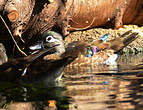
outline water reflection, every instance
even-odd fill
[[[71,97],[72,101],[70,105],[70,110],[77,110],[75,109],[82,110],[126,110],[136,110],[143,109],[142,107],[143,101],[143,88],[142,90],[143,83],[143,79],[134,75],[130,76],[126,75],[128,76],[119,77],[121,76],[108,76],[97,75],[93,76],[80,78],[75,79],[77,78],[69,78],[71,79],[66,81],[67,90],[67,94]]]
[[[118,65],[112,66],[102,65],[96,66],[90,65],[87,67],[70,67],[65,69],[66,74],[65,77],[65,81],[67,89],[67,94],[71,97],[72,101],[70,105],[70,110],[142,110],[143,108],[143,88],[142,90],[143,82],[143,77],[142,73],[143,73],[141,69],[139,70],[135,69],[137,64],[138,65],[142,63],[142,54],[138,54],[137,56],[134,55],[129,57],[128,55],[120,56],[119,57],[118,61]],[[132,70],[134,67],[134,71]]]
[[[9,110],[50,110],[57,110],[55,109],[67,110],[68,108],[68,97],[64,95],[65,88],[64,87],[56,86],[51,86],[50,84],[49,88],[46,84],[46,86],[43,84],[39,84],[35,85],[31,84],[18,84],[10,83],[4,84],[0,83],[0,104],[1,108],[6,108]]]
[[[13,83],[0,83],[0,107],[9,110],[143,110],[143,77],[142,54],[138,54],[136,55],[123,55],[119,56],[117,63],[119,65],[98,65],[100,66],[93,65],[89,65],[85,67],[69,67],[65,68],[64,73],[63,81],[56,83],[49,84],[49,82],[37,83],[27,83],[23,82]]]

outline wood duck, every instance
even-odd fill
[[[51,31],[47,31],[41,37],[42,39],[39,43],[39,41],[35,44],[29,47],[32,51],[36,51],[30,55],[26,57],[19,58],[11,60],[10,61],[0,66],[0,74],[4,77],[0,77],[0,81],[13,81],[17,80],[39,82],[46,82],[57,81],[61,78],[64,67],[68,65],[69,63],[69,66],[78,66],[88,64],[101,64],[105,63],[107,64],[113,62],[117,59],[117,54],[114,53],[117,52],[124,47],[137,38],[138,33],[127,32],[120,37],[121,38],[116,38],[112,40],[108,41],[106,41],[108,37],[109,33],[103,36],[98,40],[91,43],[76,41],[69,44],[65,47],[61,35],[55,32]],[[125,38],[126,34],[127,35],[129,36]]]
[[[33,51],[40,50],[44,48],[51,48],[55,45],[60,45],[55,48],[56,50],[57,51],[53,53],[60,56],[63,52],[64,54],[65,50],[65,49],[62,36],[58,33],[53,31],[46,31],[46,33],[45,31],[41,37],[40,35],[40,37],[37,41],[37,42],[30,46],[29,47],[30,50]]]
[[[48,82],[59,81],[62,75],[62,74],[64,67],[65,66],[73,60],[67,57],[62,58],[64,59],[54,60],[44,60],[43,57],[44,56],[48,54],[51,54],[51,50],[53,53],[55,51],[55,47],[59,45],[57,44],[55,45],[53,45],[52,48],[45,48],[38,50],[40,51],[35,52],[32,54],[26,57],[19,58],[15,59],[12,59],[2,65],[0,65],[0,73],[2,77],[0,77],[0,81],[19,81],[42,82]]]
[[[66,57],[69,57],[75,60],[68,66],[77,66],[93,64],[95,65],[100,64],[106,64],[110,65],[115,63],[117,62],[115,62],[118,56],[115,53],[119,51],[125,47],[130,43],[135,40],[138,36],[138,33],[130,31],[129,31],[121,35],[122,36],[109,41],[106,41],[109,35],[110,34],[106,34],[97,40],[90,43],[78,41],[73,42],[64,47],[63,41],[57,39],[62,39],[62,36],[59,34],[55,34],[57,32],[50,32],[52,35],[47,34],[46,32],[47,36],[45,34],[43,38],[46,39],[43,41],[47,41],[42,44],[43,45],[48,45],[53,46],[49,44],[53,43],[55,44],[57,43],[60,45],[56,47],[57,52],[50,54],[43,58],[50,60],[57,60],[62,59]],[[57,35],[58,36],[54,36],[54,34]],[[58,51],[58,55],[57,53]]]

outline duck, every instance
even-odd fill
[[[68,66],[77,66],[93,64],[97,65],[100,64],[107,64],[113,62],[117,59],[117,55],[116,53],[125,47],[130,43],[135,40],[138,36],[138,33],[130,31],[125,33],[118,38],[112,39],[114,40],[107,41],[109,35],[108,33],[104,35],[97,40],[90,43],[81,41],[75,41],[65,46],[63,40],[63,36],[56,32],[52,31],[47,31],[39,38],[42,38],[30,46],[29,45],[29,49],[31,49],[31,53],[27,56],[14,59],[9,59],[9,61],[1,65],[0,66],[0,73],[2,77],[0,77],[0,81],[19,81],[38,82],[42,82],[46,83],[51,82],[60,81],[63,74],[64,68]]]
[[[50,82],[56,82],[60,81],[63,74],[64,68],[68,66],[77,66],[93,64],[95,65],[112,63],[117,59],[117,55],[116,53],[125,47],[130,43],[135,40],[138,36],[138,33],[134,32],[127,32],[122,35],[118,38],[112,39],[114,40],[107,41],[109,35],[108,33],[104,35],[97,40],[90,43],[81,41],[75,41],[65,46],[62,38],[64,38],[59,33],[52,31],[46,31],[41,37],[41,39],[33,44],[33,45],[29,46],[29,49],[31,49],[31,54],[26,57],[19,58],[13,59],[9,59],[9,61],[1,65],[0,66],[0,73],[2,77],[0,77],[0,81],[14,81],[41,82],[47,83]]]
[[[63,36],[53,31],[48,31],[41,37],[43,41],[42,44],[38,44],[34,45],[36,47],[36,45],[43,45],[43,47],[41,46],[42,48],[51,47],[52,47],[53,44],[60,44],[56,47],[55,48],[56,52],[45,56],[44,59],[47,60],[57,60],[62,59],[66,57],[70,57],[71,59],[75,59],[67,66],[75,66],[90,65],[88,64],[95,65],[104,64],[108,65],[112,65],[116,64],[116,61],[118,57],[118,55],[117,53],[133,41],[138,37],[138,33],[136,32],[132,32],[132,30],[130,30],[121,35],[121,36],[111,40],[107,40],[109,36],[109,34],[108,33],[102,36],[97,40],[95,41],[90,42],[92,43],[81,41],[75,41],[65,46],[64,45],[62,40]],[[34,46],[30,46],[29,48],[33,47]],[[36,48],[38,49],[40,49],[40,48]]]

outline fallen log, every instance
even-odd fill
[[[4,6],[6,2],[6,0],[1,0],[0,3],[0,11],[2,11]]]
[[[34,36],[34,39],[45,31],[48,30],[55,28],[61,29],[61,30],[64,36],[68,35],[71,31],[88,29],[90,28],[102,26],[109,26],[115,28],[123,27],[121,26],[124,24],[133,24],[142,25],[143,23],[143,1],[141,0],[87,0],[53,0],[55,1],[47,0],[42,0],[44,1],[36,0],[9,0],[5,3],[3,12],[8,18],[11,24],[10,25],[12,31],[14,36],[23,36],[26,42]],[[1,2],[0,6],[3,6],[4,2],[2,4]]]

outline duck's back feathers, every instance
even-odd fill
[[[112,40],[105,42],[103,42],[99,43],[98,41],[97,45],[94,45],[95,43],[90,44],[86,42],[84,42],[76,41],[69,44],[66,49],[66,52],[60,56],[63,58],[67,56],[71,56],[71,57],[76,59],[70,64],[71,66],[80,65],[85,65],[92,64],[96,65],[97,64],[102,64],[109,60],[107,59],[112,59],[112,56],[116,56],[114,58],[115,61],[117,59],[117,55],[115,55],[115,53],[122,49],[132,42],[133,41],[138,37],[138,33],[134,32],[132,34],[132,31],[129,31],[125,33],[119,37]],[[92,52],[93,52],[91,56],[92,57],[87,57],[87,55],[86,55],[88,51],[88,48],[91,47]],[[96,47],[98,51],[94,53],[92,49],[94,48],[92,47]]]
[[[138,37],[138,33],[134,32],[135,33],[129,33],[131,34],[127,36],[127,33],[123,35],[120,37],[118,37],[112,40],[108,41],[104,43],[101,43],[98,45],[97,46],[99,50],[110,49],[115,50],[113,51],[117,52],[125,47],[133,41]],[[126,36],[128,37],[125,37]]]
[[[81,55],[85,55],[87,51],[88,46],[90,46],[89,43],[86,42],[76,41],[74,42],[73,42],[67,45],[66,50],[67,51],[60,56],[63,58],[69,56],[73,57],[74,58],[75,58]]]

